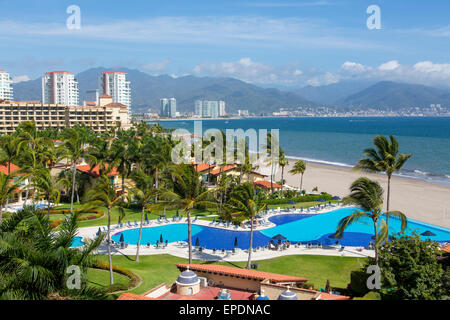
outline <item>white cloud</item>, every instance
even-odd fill
[[[340,69],[341,72],[345,73],[356,74],[360,74],[365,72],[370,69],[369,68],[359,63],[347,61],[343,63]]]
[[[394,70],[400,67],[400,65],[397,60],[393,60],[382,64],[378,67],[379,70],[384,71],[389,71]]]
[[[18,76],[14,76],[12,79],[13,83],[18,83],[26,81],[29,81],[30,79],[31,78],[27,75],[22,75]]]

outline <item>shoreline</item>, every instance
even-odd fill
[[[450,228],[450,187],[425,181],[398,176],[393,176],[391,180],[391,199],[390,206],[392,210],[398,210],[403,212],[409,218],[441,227]],[[325,164],[321,164],[305,161],[307,164],[303,180],[303,187],[307,192],[311,192],[314,187],[318,187],[319,192],[327,192],[335,196],[343,197],[349,194],[349,188],[352,182],[358,178],[364,176],[379,182],[383,189],[387,190],[387,179],[385,175],[380,174],[355,171],[350,168],[340,167]],[[284,168],[284,177],[286,184],[292,187],[299,188],[300,179],[300,175],[294,176],[288,172],[296,161],[290,160],[288,165]],[[270,168],[264,165],[260,165],[259,172],[270,175]],[[277,168],[275,175],[275,181],[281,181],[281,169]]]

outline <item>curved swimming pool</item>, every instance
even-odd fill
[[[253,232],[253,247],[266,246],[273,236],[280,234],[292,242],[320,242],[325,245],[333,244],[337,241],[341,244],[347,246],[367,246],[374,235],[371,219],[363,219],[347,228],[343,238],[338,240],[328,237],[333,234],[340,219],[352,213],[356,208],[341,208],[330,212],[314,215],[290,214],[277,215],[269,218],[277,226],[267,229]],[[233,248],[236,240],[238,248],[244,249],[248,248],[250,237],[250,231],[236,231],[192,224],[192,240],[194,245],[198,241],[199,245],[211,249],[224,249],[229,250]],[[164,242],[187,241],[188,236],[187,229],[187,224],[170,224],[160,226],[143,228],[141,244],[154,244],[162,238]],[[450,241],[450,230],[410,219],[405,233],[410,234],[415,230],[420,234],[425,231],[432,232],[437,235],[429,238],[441,242]],[[138,240],[139,228],[121,231],[113,235],[112,240],[119,242],[122,233],[126,243],[136,245]],[[390,234],[397,233],[400,229],[400,221],[390,218]]]

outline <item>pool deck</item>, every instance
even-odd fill
[[[343,251],[340,246],[325,246],[322,248],[309,248],[305,245],[292,245],[288,248],[283,250],[277,250],[261,249],[252,251],[252,260],[263,260],[290,255],[317,255],[334,256],[357,257],[365,258],[374,256],[374,251],[359,247],[348,247],[347,245]],[[248,250],[237,249],[235,253],[230,250],[226,250],[223,253],[218,250],[214,253],[212,249],[205,249],[201,252],[197,249],[193,249],[193,259],[208,261],[246,261],[248,258]],[[179,242],[169,243],[165,248],[156,248],[154,244],[149,247],[145,245],[141,245],[140,250],[140,255],[170,254],[177,257],[184,258],[188,258],[188,248],[186,242]],[[211,221],[201,220],[197,220],[191,224],[233,231],[249,231],[251,228],[244,228],[240,227],[236,228],[211,223]],[[129,245],[125,248],[120,248],[117,244],[112,246],[112,254],[117,255],[135,255],[137,245]],[[262,217],[265,219],[274,216],[290,214],[308,214],[299,210],[295,210],[288,211],[276,209],[270,211]],[[92,227],[80,228],[77,236],[92,239],[95,237],[99,227]],[[154,220],[148,225],[144,226],[145,228],[161,226],[172,224],[185,224],[185,217],[181,221],[165,223],[158,223]],[[321,210],[309,212],[309,214],[317,214],[328,212],[343,206],[329,206]],[[113,225],[110,233],[115,233],[136,228],[139,226],[119,228],[119,225]],[[253,231],[259,231],[277,226],[273,222],[263,226],[256,226]],[[98,254],[107,254],[107,248],[104,243],[98,249]]]

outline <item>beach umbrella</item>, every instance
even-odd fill
[[[145,216],[145,220],[148,221],[148,215],[146,211]]]
[[[119,216],[118,223],[119,225],[121,222],[121,216]]]
[[[101,230],[99,226],[97,233],[96,232],[97,237],[101,232]]]
[[[432,236],[436,236],[437,235],[432,232],[428,230],[420,234],[423,236],[432,237]]]
[[[342,239],[343,237],[343,235],[338,235],[335,233],[332,234],[327,237],[333,239]]]
[[[321,198],[316,201],[321,202],[325,202],[327,201]]]
[[[332,200],[336,200],[339,201],[342,199],[338,196],[334,196],[333,195]]]
[[[176,216],[178,217],[179,216],[179,212],[177,208]]]
[[[280,234],[278,234],[275,236],[271,238],[275,240],[280,240],[280,241],[288,239]]]
[[[234,242],[234,247],[237,247],[238,245],[238,241],[237,237],[235,237]]]
[[[124,237],[123,233],[121,233],[120,240],[121,243],[125,242],[124,241]]]
[[[163,236],[164,235],[160,234],[160,242],[163,243]]]
[[[197,237],[195,242],[195,246],[199,246],[200,245],[199,241],[199,237]]]

